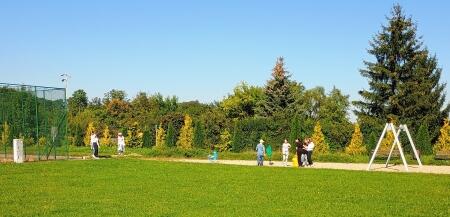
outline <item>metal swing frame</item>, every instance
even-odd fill
[[[386,124],[382,133],[378,141],[377,145],[369,163],[367,170],[370,171],[372,165],[378,151],[381,145],[381,143],[386,133],[390,130],[393,132],[394,136],[394,141],[391,147],[389,155],[385,165],[386,169],[387,168],[393,152],[393,151],[396,146],[399,150],[404,167],[406,171],[409,171],[408,165],[400,142],[399,140],[399,136],[402,131],[405,131],[407,135],[409,142],[412,147],[415,156],[419,165],[419,167],[422,167],[422,164],[415,146],[408,128],[407,125],[400,125],[397,129],[393,123],[386,123]]]

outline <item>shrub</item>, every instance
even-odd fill
[[[179,134],[178,142],[177,146],[184,149],[191,149],[193,145],[193,136],[192,119],[189,115],[185,115],[184,124],[180,131],[180,136]]]
[[[349,145],[346,147],[345,152],[346,154],[353,155],[358,155],[365,154],[367,151],[365,146],[363,146],[363,136],[360,130],[359,124],[357,123],[355,123],[354,130],[354,134],[353,132],[352,138]]]
[[[442,151],[445,152],[450,152],[450,137],[449,132],[450,134],[450,128],[449,121],[447,118],[444,122],[444,124],[440,130],[440,135],[437,142],[434,147],[433,150],[435,153],[438,152]]]
[[[425,123],[420,126],[417,134],[416,141],[417,148],[423,156],[423,154],[431,154],[432,152],[432,148],[431,141],[428,129],[428,125]]]
[[[94,133],[95,133],[95,129],[93,121],[92,123],[91,121],[88,125],[87,129],[86,130],[84,140],[83,140],[85,145],[88,146],[90,145],[91,138],[91,134]]]
[[[165,147],[166,141],[165,143],[165,138],[166,136],[165,131],[162,126],[162,125],[161,123],[157,131],[156,136],[156,142],[155,146],[160,149]]]
[[[312,141],[313,141],[315,145],[314,152],[323,154],[328,153],[329,153],[329,147],[325,140],[325,137],[322,131],[321,127],[320,122],[317,122],[315,127],[314,128],[314,132],[312,137]]]
[[[100,143],[101,145],[110,146],[112,145],[111,141],[111,137],[110,133],[109,128],[110,127],[106,126],[105,127],[102,134],[102,138],[100,139]]]
[[[166,136],[165,145],[167,147],[175,147],[176,145],[176,134],[175,129],[172,123],[173,122],[169,122],[168,124]]]

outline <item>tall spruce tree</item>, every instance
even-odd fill
[[[177,137],[174,126],[173,126],[172,122],[169,122],[167,129],[166,138],[165,143],[166,147],[176,147]]]
[[[363,90],[359,92],[363,100],[354,102],[356,108],[355,112],[361,122],[368,124],[381,123],[385,122],[388,117],[392,117],[411,126],[410,128],[416,131],[421,123],[426,123],[430,128],[431,136],[436,139],[440,123],[447,117],[450,110],[450,105],[445,104],[444,84],[439,83],[442,69],[437,67],[437,60],[435,56],[430,56],[428,50],[424,47],[420,37],[416,35],[417,28],[415,23],[404,15],[401,6],[395,5],[389,18],[387,26],[383,26],[381,31],[371,39],[369,53],[375,57],[375,62],[364,61],[366,68],[359,71],[361,75],[369,80],[369,90]]]
[[[259,105],[258,112],[261,115],[265,117],[270,117],[277,113],[281,113],[293,103],[295,99],[290,87],[291,81],[289,80],[290,76],[289,72],[285,68],[284,57],[278,57],[272,72],[272,77],[267,83],[264,91],[265,93],[265,98],[261,101],[261,105]]]
[[[194,147],[199,148],[204,148],[205,146],[205,129],[203,124],[202,121],[197,121],[197,122],[194,126],[194,132],[193,139]]]
[[[428,125],[426,124],[422,124],[419,128],[416,138],[417,149],[419,150],[421,154],[432,154],[432,149],[431,140],[429,136]]]
[[[289,138],[290,142],[293,142],[297,139],[301,139],[301,132],[299,119],[298,117],[294,117],[292,120],[290,128],[290,134]]]

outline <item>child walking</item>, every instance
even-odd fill
[[[291,146],[288,142],[287,139],[285,139],[283,145],[282,143],[282,147],[283,165],[286,166],[287,166],[287,163],[289,155],[289,150]]]

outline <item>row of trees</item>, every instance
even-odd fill
[[[129,145],[137,147],[191,147],[206,148],[211,143],[223,150],[240,151],[251,148],[261,138],[278,147],[285,137],[292,141],[296,138],[312,137],[317,144],[323,144],[323,152],[332,151],[345,151],[349,153],[363,153],[373,148],[385,123],[389,119],[409,126],[423,154],[449,147],[444,121],[450,110],[450,105],[445,103],[445,83],[439,83],[442,69],[438,67],[437,58],[429,53],[416,33],[417,25],[404,15],[400,6],[396,5],[382,30],[372,38],[368,52],[373,56],[373,60],[364,62],[365,68],[360,71],[362,76],[368,79],[369,88],[359,92],[363,100],[350,102],[349,96],[344,94],[336,87],[327,93],[323,87],[307,89],[299,82],[292,80],[282,57],[277,59],[270,78],[263,87],[249,85],[244,82],[238,84],[230,94],[221,101],[208,104],[196,102],[179,102],[176,97],[164,97],[160,94],[149,95],[142,92],[130,100],[124,91],[112,90],[104,95],[104,99],[94,98],[88,101],[87,94],[82,90],[77,90],[69,100],[69,126],[72,144],[81,145],[89,123],[99,132],[103,132],[106,139],[120,131],[127,135]],[[348,113],[352,104],[357,118],[357,125],[350,122]],[[387,145],[392,135],[388,134],[383,143]],[[317,148],[322,153],[322,145]],[[440,133],[439,128],[444,125]]]

